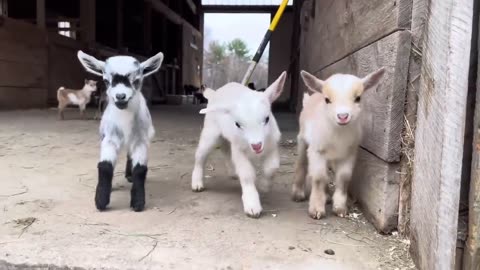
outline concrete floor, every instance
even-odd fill
[[[147,209],[138,214],[129,209],[129,183],[122,177],[125,159],[123,154],[116,171],[110,210],[100,213],[94,208],[93,199],[96,182],[96,167],[99,149],[98,120],[78,120],[77,110],[67,110],[65,121],[57,121],[55,110],[0,112],[0,170],[2,174],[0,193],[0,269],[285,269],[414,269],[408,254],[408,242],[395,236],[383,236],[377,233],[358,211],[344,219],[331,216],[319,221],[307,217],[307,203],[295,203],[290,200],[289,188],[294,169],[295,147],[291,144],[296,128],[294,115],[282,114],[277,115],[283,133],[282,166],[271,193],[262,196],[264,215],[259,219],[250,219],[243,214],[239,181],[227,179],[220,153],[213,154],[208,164],[206,184],[207,190],[201,194],[190,191],[190,179],[194,152],[202,122],[197,108],[162,106],[152,111],[157,132],[151,149],[147,189]],[[334,255],[325,254],[326,249],[334,250]]]

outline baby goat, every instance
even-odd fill
[[[367,90],[375,87],[384,74],[384,69],[382,68],[362,78],[344,74],[336,74],[323,81],[304,71],[301,72],[303,80],[310,91],[317,92],[312,95],[304,94],[303,107],[300,117],[300,131],[297,138],[298,142],[298,156],[292,194],[293,200],[300,201],[306,199],[305,190],[306,175],[312,182],[312,187],[309,204],[309,215],[315,219],[321,219],[325,214],[326,197],[325,190],[329,180],[328,172],[331,167],[335,173],[335,191],[333,195],[333,210],[336,215],[343,217],[347,214],[347,196],[348,186],[355,163],[357,151],[360,143],[362,134],[361,109],[361,95]]]
[[[279,166],[279,159],[278,144],[281,134],[271,110],[271,104],[282,94],[287,72],[283,72],[279,78],[264,92],[257,92],[237,83],[229,83],[215,91],[206,88],[204,94],[208,101],[207,107],[201,110],[200,114],[206,114],[203,127],[195,157],[195,163],[192,175],[192,190],[198,192],[204,190],[203,171],[207,156],[217,144],[221,145],[222,152],[226,155],[227,169],[232,169],[232,161],[241,184],[242,190],[242,199],[245,213],[251,217],[259,217],[262,211],[259,195],[255,184],[256,174],[252,161],[263,160],[264,184],[268,186]]]
[[[110,201],[110,196],[112,185],[113,172],[120,149],[125,146],[127,150],[127,162],[125,175],[128,181],[132,183],[130,207],[135,211],[143,211],[145,203],[145,190],[144,186],[147,172],[148,146],[154,135],[154,129],[149,111],[144,97],[141,92],[143,79],[157,71],[160,67],[163,60],[163,54],[160,53],[141,63],[131,56],[117,56],[108,58],[105,62],[99,60],[79,50],[78,58],[87,71],[103,77],[107,90],[108,102],[100,124],[101,146],[100,161],[98,165],[98,182],[96,190],[95,201],[97,209],[105,210]]]
[[[86,79],[84,86],[81,90],[77,90],[67,89],[61,86],[57,91],[58,106],[59,118],[63,120],[64,119],[64,115],[63,110],[70,104],[78,105],[80,110],[80,114],[83,119],[86,106],[90,101],[92,93],[94,93],[97,89],[97,81],[91,80]]]

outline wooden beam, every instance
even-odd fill
[[[477,26],[476,30],[477,38],[477,44],[471,44],[477,47],[477,68],[476,95],[474,118],[474,124],[473,122],[474,132],[473,146],[469,198],[469,207],[468,238],[465,246],[463,262],[464,266],[463,269],[478,269],[480,265],[480,210],[478,206],[480,203],[480,21],[477,21]]]
[[[192,0],[186,0],[187,3],[189,7],[195,15],[196,13],[197,15],[197,8],[195,4]]]
[[[172,10],[167,6],[160,0],[145,0],[145,2],[150,3],[152,4],[152,8],[156,10],[158,12],[164,15],[167,19],[176,24],[181,25],[186,25],[195,30],[200,34],[199,29],[196,28],[178,14]]]
[[[203,5],[202,8],[203,13],[275,13],[278,8],[278,6],[266,5],[241,6],[227,5]],[[286,11],[292,11],[294,7],[290,6],[287,6],[285,10]]]
[[[47,28],[46,27],[46,13],[45,0],[36,0],[36,22],[37,26],[43,29]]]
[[[144,36],[143,44],[145,53],[150,54],[150,53],[152,49],[152,8],[151,3],[144,2],[144,22],[143,20],[144,33],[143,38]]]
[[[96,33],[96,15],[95,17],[96,11],[96,0],[81,0],[80,3],[80,20],[81,36],[81,40],[89,44],[95,43]]]
[[[455,256],[457,240],[458,216],[463,153],[465,124],[473,14],[473,0],[443,0],[441,1],[427,1],[427,14],[424,41],[417,116],[417,127],[415,137],[415,156],[414,175],[412,181],[411,230],[412,256],[419,269],[455,269]]]
[[[117,35],[117,39],[116,44],[118,49],[122,49],[123,45],[123,38],[124,20],[123,11],[124,5],[124,1],[122,0],[118,0],[117,3],[117,11],[116,9],[117,15],[117,30],[116,28]]]

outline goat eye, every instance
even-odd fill
[[[332,103],[331,102],[329,98],[325,98],[325,102],[328,104]]]
[[[240,129],[241,129],[241,125],[237,122],[235,122],[235,125]]]
[[[269,117],[266,117],[265,120],[265,124],[268,124],[269,120]]]
[[[110,83],[109,82],[107,79],[104,79],[103,81],[106,87],[108,88]]]
[[[361,99],[361,97],[359,96],[355,98],[355,103],[359,103]]]

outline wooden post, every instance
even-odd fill
[[[455,258],[462,165],[470,53],[472,32],[473,0],[444,0],[440,1],[426,1],[427,16],[423,46],[421,76],[418,94],[419,98],[417,113],[417,127],[415,137],[415,162],[412,183],[411,228],[412,255],[419,269],[451,270],[455,268]]]
[[[144,31],[144,36],[143,45],[145,53],[150,54],[152,50],[152,7],[150,2],[144,2]]]
[[[478,21],[477,36],[477,64],[478,68],[477,71],[476,94],[473,130],[474,132],[471,173],[469,197],[469,211],[468,236],[464,251],[463,266],[463,270],[475,269],[479,269],[480,265],[480,210],[478,206],[480,203],[480,21]]]
[[[96,34],[96,0],[81,0],[80,3],[80,24],[81,32],[81,40],[87,43],[87,44],[91,44],[95,42]]]
[[[118,0],[117,3],[117,30],[116,28],[117,34],[117,39],[116,46],[117,44],[117,49],[122,49],[123,45],[123,38],[124,22],[123,13],[124,1],[122,0]]]
[[[45,0],[36,0],[36,20],[37,26],[43,29],[47,28],[46,27],[46,15]]]

